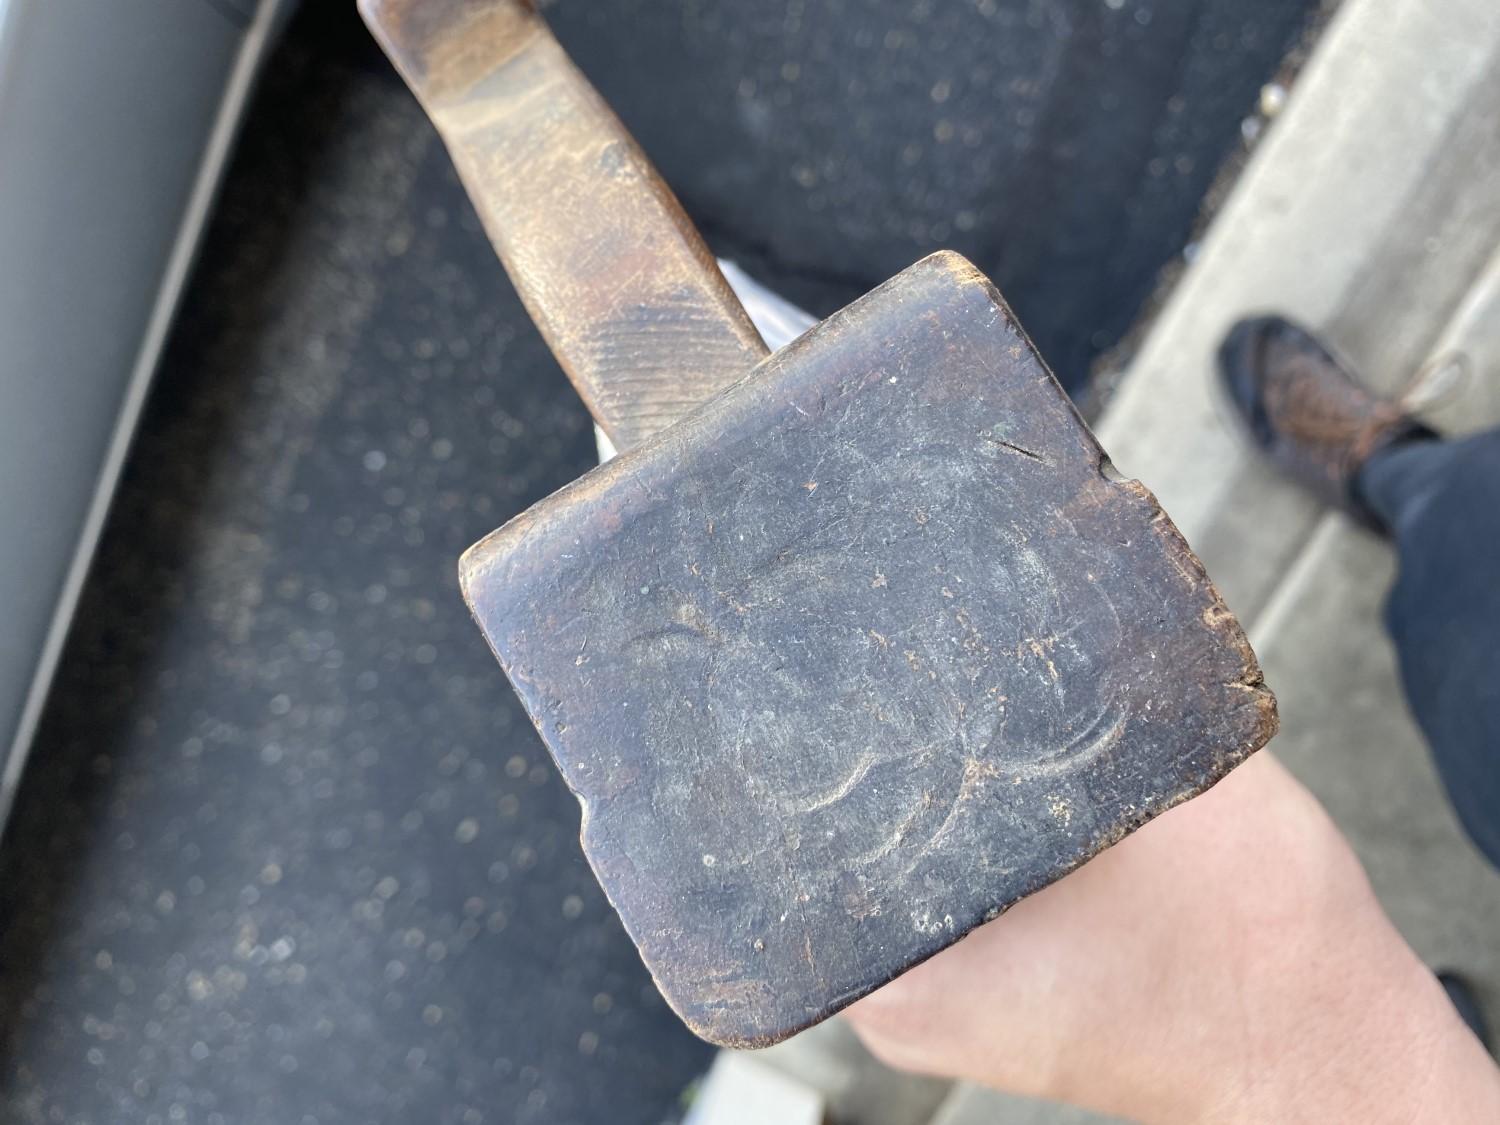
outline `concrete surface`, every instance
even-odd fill
[[[812,1087],[785,1075],[749,1053],[721,1050],[696,1094],[683,1125],[824,1125],[824,1101]]]
[[[1324,514],[1250,632],[1281,704],[1283,728],[1274,750],[1317,794],[1354,844],[1385,907],[1424,960],[1433,967],[1459,970],[1478,984],[1492,1020],[1500,1009],[1500,876],[1467,840],[1448,805],[1422,739],[1405,707],[1390,644],[1381,625],[1381,609],[1396,569],[1390,548],[1337,514]],[[1492,259],[1437,337],[1433,364],[1461,355],[1465,374],[1426,415],[1449,432],[1467,432],[1500,424],[1500,260]]]
[[[1391,388],[1415,371],[1490,256],[1500,233],[1500,135],[1493,130],[1500,79],[1500,7],[1487,0],[1460,0],[1435,6],[1414,0],[1348,0],[1326,31],[1317,51],[1138,353],[1097,431],[1121,471],[1149,484],[1213,573],[1231,609],[1248,621],[1261,611],[1320,514],[1312,503],[1265,468],[1230,432],[1209,377],[1217,344],[1232,321],[1251,312],[1281,310],[1325,331],[1378,387]]]

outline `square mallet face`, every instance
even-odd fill
[[[1162,811],[1210,786],[1275,732],[1275,705],[1242,632],[1171,522],[1139,483],[1112,479],[1097,444],[985,278],[948,253],[927,259],[811,331],[691,417],[535,506],[471,550],[462,564],[465,596],[584,809],[583,841],[592,865],[668,1001],[700,1036],[725,1045],[764,1045],[824,1018],[1048,884]]]

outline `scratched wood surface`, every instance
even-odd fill
[[[763,1045],[827,1016],[1057,878],[1166,808],[1210,786],[1275,732],[1275,706],[1243,634],[1175,528],[1142,485],[1113,478],[1101,451],[988,282],[959,256],[941,253],[918,264],[766,361],[755,375],[680,424],[537,505],[469,551],[461,567],[466,597],[582,806],[588,858],[670,1003],[699,1034],[720,1044]]]
[[[568,57],[528,0],[359,0],[362,15],[439,130],[488,234],[534,320],[593,415],[620,449],[635,445],[750,371],[768,351],[716,266],[715,261],[671,191],[606,104]]]

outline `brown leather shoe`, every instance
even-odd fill
[[[1359,470],[1373,454],[1398,442],[1435,438],[1436,434],[1397,404],[1372,394],[1308,331],[1282,317],[1266,316],[1241,321],[1230,330],[1219,350],[1219,370],[1228,395],[1250,436],[1271,460],[1326,502],[1340,508],[1371,529],[1382,530],[1378,520],[1360,498],[1355,482]]]

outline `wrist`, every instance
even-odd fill
[[[1172,811],[1087,865],[849,1010],[866,1043],[891,1065],[967,1079],[1022,1094],[1065,1101],[1155,1125],[1183,1122],[1500,1121],[1500,1077],[1437,983],[1387,920],[1351,850],[1316,801],[1264,752],[1203,796]]]
[[[1500,1071],[1455,1012],[1442,987],[1382,916],[1379,948],[1336,948],[1282,976],[1298,993],[1292,997],[1279,988],[1268,989],[1260,1012],[1249,1019],[1244,1051],[1216,1080],[1206,1071],[1194,1097],[1163,1117],[1163,1121],[1277,1122],[1355,1120],[1366,1122],[1443,1122],[1452,1125],[1500,1120]]]
[[[1277,860],[1243,867],[1234,891],[1219,899],[1219,913],[1195,915],[1192,926],[1162,935],[1131,961],[1138,975],[1137,1018],[1101,1041],[1099,1011],[1085,1008],[1067,1036],[1045,1094],[1157,1125],[1191,1122],[1401,1121],[1500,1122],[1500,1071],[1458,1016],[1444,990],[1386,917],[1352,851],[1313,800],[1264,754],[1233,777],[1245,792],[1217,794],[1257,808],[1256,843]],[[1169,816],[1197,815],[1221,822],[1211,795]],[[1212,856],[1211,869],[1230,870],[1233,863]],[[1214,847],[1208,834],[1194,831],[1202,849]]]

